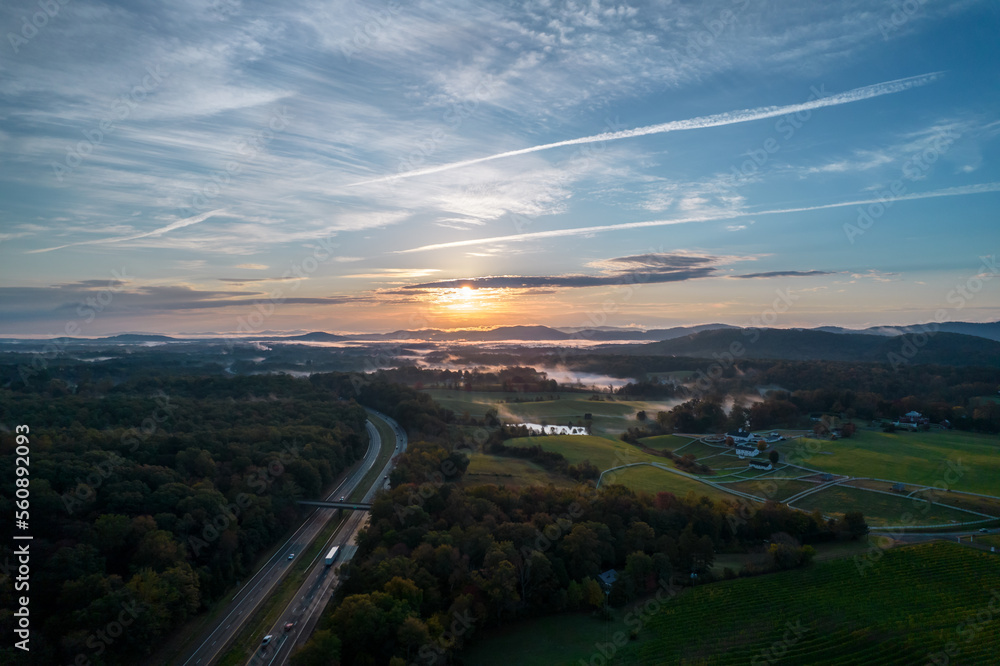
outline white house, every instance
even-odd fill
[[[754,436],[751,432],[741,429],[740,430],[732,431],[726,433],[726,437],[731,437],[737,444],[742,442],[744,443],[749,442],[754,440]]]
[[[749,464],[749,468],[760,470],[764,470],[769,471],[774,469],[772,464],[769,459],[755,460],[750,459]]]
[[[740,442],[735,444],[735,449],[736,453],[740,458],[753,457],[757,456],[760,452],[756,444],[754,443],[748,443]]]
[[[588,433],[585,426],[575,426],[549,425],[543,426],[539,424],[527,423],[517,424],[515,427],[523,426],[535,433],[543,433],[547,435],[587,435]]]

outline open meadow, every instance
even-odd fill
[[[654,467],[645,465],[618,470],[604,476],[602,485],[613,483],[623,485],[637,491],[643,491],[653,494],[660,492],[670,492],[679,497],[684,497],[690,492],[694,492],[699,497],[704,495],[715,501],[726,499],[737,499],[734,495],[721,491],[715,487],[681,475]]]
[[[791,506],[807,511],[819,510],[826,515],[841,515],[850,511],[862,511],[869,525],[873,527],[910,525],[914,526],[937,525],[983,520],[982,516],[927,502],[919,498],[886,494],[842,485],[838,485],[820,490],[801,499],[792,502]]]
[[[562,475],[553,473],[530,461],[515,458],[478,453],[468,454],[471,463],[462,478],[462,484],[467,485],[496,484],[511,487],[515,486],[544,485],[570,486],[576,484],[574,480]]]
[[[852,437],[835,441],[825,440],[799,439],[779,443],[776,448],[784,453],[793,450],[805,453],[796,463],[828,472],[859,477],[871,477],[931,486],[943,486],[956,490],[1000,496],[1000,441],[996,436],[954,431],[904,432],[889,433],[859,429]],[[811,454],[805,449],[810,444],[819,450]]]

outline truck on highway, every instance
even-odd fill
[[[334,546],[326,555],[325,560],[325,565],[330,567],[335,560],[338,554],[339,548],[338,546]]]

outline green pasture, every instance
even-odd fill
[[[636,462],[659,462],[670,465],[669,459],[647,453],[631,445],[619,440],[589,435],[578,436],[564,435],[552,435],[515,438],[510,439],[505,442],[508,446],[526,446],[537,445],[548,451],[559,453],[565,457],[571,465],[587,460],[602,470]]]
[[[650,466],[637,466],[615,471],[605,475],[601,485],[613,483],[623,485],[638,491],[644,491],[653,494],[660,492],[670,492],[679,497],[685,497],[689,492],[693,492],[699,497],[704,495],[716,501],[724,499],[736,499],[734,495],[722,491],[712,486],[687,477]]]
[[[878,431],[859,430],[852,438],[836,440],[797,439],[779,443],[776,447],[784,453],[794,451],[801,454],[796,463],[835,474],[886,479],[912,484],[944,486],[956,490],[1000,496],[1000,440],[995,436],[953,431],[907,432],[885,433]],[[810,454],[809,447],[817,451]]]
[[[884,494],[847,486],[839,485],[824,489],[792,503],[793,507],[809,511],[818,510],[827,515],[843,514],[850,511],[861,511],[870,526],[887,526],[910,525],[914,526],[937,525],[948,525],[954,522],[968,522],[982,519],[981,516],[931,503],[915,498]]]
[[[535,463],[522,459],[478,453],[469,454],[470,464],[461,482],[465,485],[474,485],[491,484],[511,486],[545,485],[570,486],[576,483],[571,479],[559,474],[551,473]]]

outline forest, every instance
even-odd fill
[[[248,377],[156,377],[123,382],[72,383],[53,377],[44,383],[0,390],[0,422],[31,427],[30,483],[32,652],[28,653],[33,663],[138,664],[158,642],[251,572],[254,563],[299,517],[298,499],[314,498],[366,450],[365,410],[306,380],[276,375]],[[12,636],[14,592],[4,566],[0,628]],[[95,631],[116,621],[128,609],[129,630],[109,644]],[[13,437],[4,436],[0,473],[13,480]],[[0,501],[0,512],[13,516],[13,494],[6,487]],[[22,652],[15,657],[9,643],[0,652],[3,663],[24,663]],[[9,540],[3,544],[0,558],[6,565],[15,560]]]

